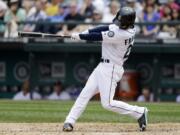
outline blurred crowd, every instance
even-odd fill
[[[81,92],[82,88],[83,87],[74,86],[70,86],[65,88],[61,81],[56,81],[53,85],[49,85],[45,87],[42,88],[38,86],[38,87],[31,88],[29,80],[25,80],[27,81],[24,81],[21,87],[19,88],[14,89],[13,91],[15,94],[13,96],[13,100],[32,100],[30,99],[39,100],[43,99],[46,100],[72,100],[76,99],[80,92]]]
[[[36,32],[43,32],[57,34],[69,34],[73,32],[79,32],[89,28],[93,27],[94,22],[99,23],[111,23],[116,13],[121,7],[126,5],[134,8],[137,14],[136,22],[159,22],[163,21],[165,22],[176,21],[180,21],[180,4],[179,0],[0,0],[0,22],[4,22],[7,24],[0,23],[0,35],[6,37],[17,37],[17,31]],[[160,38],[176,38],[179,34],[180,28],[180,24],[172,25],[174,24],[168,24],[164,25],[150,25],[136,26],[138,35],[142,36]],[[62,23],[58,24],[60,22],[73,22],[71,21],[85,22],[92,23],[92,25],[87,25],[69,24],[67,25]],[[41,22],[37,24],[28,23],[23,25],[21,22],[33,22]],[[46,24],[49,23],[53,22],[53,25]]]
[[[30,87],[30,82],[27,80],[23,82],[21,87],[19,88],[13,89],[13,92],[16,94],[13,94],[13,100],[24,100],[28,101],[33,99],[34,100],[62,100],[60,101],[74,100],[78,97],[83,87],[81,86],[70,86],[65,88],[62,82],[61,81],[57,81],[51,86],[49,85],[48,87],[41,89],[40,87],[36,87],[32,89]],[[155,101],[154,97],[154,93],[153,93],[151,88],[146,86],[141,89],[139,89],[138,94],[132,99],[126,99],[121,95],[122,96],[115,95],[117,100],[133,101],[142,102],[153,102]],[[178,103],[180,103],[180,90],[178,90],[175,100]],[[99,98],[98,94],[96,95],[94,95],[93,100],[99,100]],[[120,90],[116,90],[117,93]],[[158,99],[157,101],[159,101]],[[2,89],[1,90],[2,92]]]

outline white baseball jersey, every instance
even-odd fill
[[[80,39],[87,40],[98,41],[102,41],[102,58],[107,61],[104,61],[100,62],[96,68],[94,70],[90,76],[85,86],[76,101],[69,114],[66,118],[65,123],[68,123],[75,124],[76,121],[80,116],[84,110],[92,96],[93,96],[99,92],[100,93],[101,103],[104,108],[120,114],[125,114],[131,116],[136,119],[140,118],[144,112],[145,108],[132,105],[130,105],[121,101],[118,101],[113,99],[115,92],[115,91],[117,84],[121,79],[124,72],[123,66],[122,66],[124,62],[128,58],[131,48],[133,45],[134,41],[135,29],[128,29],[124,30],[113,24],[108,26],[93,29],[88,32],[84,32],[84,34],[79,34]]]
[[[120,66],[122,66],[125,60],[127,60],[127,59],[129,55],[134,42],[135,28],[131,29],[124,30],[119,28],[117,25],[114,24],[110,25],[109,26],[109,31],[102,32],[103,41],[102,42],[102,58],[107,59],[111,60],[109,61]]]

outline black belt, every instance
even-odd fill
[[[109,59],[105,59],[101,58],[101,62],[104,63],[110,63],[110,60]]]

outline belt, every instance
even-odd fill
[[[110,63],[110,60],[108,59],[101,58],[101,62],[104,63]]]

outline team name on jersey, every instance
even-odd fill
[[[134,36],[130,37],[132,38],[126,39],[125,40],[125,45],[127,45],[131,44],[134,40]]]

